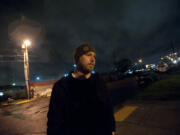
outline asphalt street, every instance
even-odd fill
[[[180,131],[179,126],[180,128],[180,101],[136,101],[128,100],[115,108],[116,130],[116,135],[179,135]],[[46,135],[46,125],[47,119],[46,117],[48,109],[49,102],[49,98],[43,98],[41,99],[22,104],[15,104],[8,106],[0,108],[0,135]]]

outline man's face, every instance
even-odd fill
[[[94,68],[95,67],[96,57],[96,53],[94,52],[87,52],[87,53],[82,55],[79,59],[78,65],[81,71],[87,73],[91,72]]]

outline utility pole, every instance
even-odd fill
[[[22,47],[24,50],[24,70],[25,78],[27,93],[28,99],[30,99],[30,90],[29,75],[29,61],[28,54],[28,50],[27,46],[29,46],[31,44],[30,41],[26,40],[26,42],[25,40],[22,46]]]

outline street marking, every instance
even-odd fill
[[[33,101],[33,99],[29,100],[25,100],[14,103],[16,104],[20,104],[27,103]]]
[[[126,106],[124,107],[115,113],[115,120],[118,122],[122,122],[123,121],[132,113],[139,107],[136,106]]]

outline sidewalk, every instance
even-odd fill
[[[179,130],[180,124],[180,101],[143,101],[139,102],[135,101],[128,101],[120,108],[116,110],[115,116],[116,122],[116,135],[180,135],[180,128]]]

